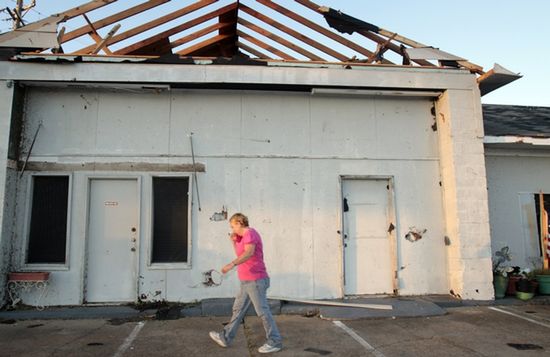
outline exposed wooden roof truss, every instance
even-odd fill
[[[115,11],[110,16],[98,18],[90,13],[102,7],[104,13],[110,7],[128,2],[120,0],[94,0],[85,4],[18,29],[36,31],[43,27],[54,23],[58,24],[57,41],[58,45],[51,48],[34,48],[35,53],[62,53],[79,55],[128,56],[230,57],[243,56],[258,60],[374,64],[433,67],[447,67],[466,68],[478,74],[483,74],[483,68],[468,61],[350,16],[330,8],[324,7],[309,0],[298,0],[283,2],[294,7],[294,11],[282,5],[283,1],[261,0],[222,1],[218,0],[144,0],[137,5]],[[139,20],[144,14],[155,15]],[[78,18],[80,25],[70,25]],[[172,5],[168,12],[163,6]],[[2,38],[10,33],[0,35],[0,47]]]

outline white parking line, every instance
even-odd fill
[[[550,328],[550,324],[548,324],[529,318],[525,317],[515,313],[511,312],[495,307],[489,307],[489,309],[499,312],[516,317],[544,327]]]
[[[347,333],[355,340],[363,346],[366,350],[370,352],[374,355],[378,357],[386,357],[381,352],[376,349],[360,336],[352,329],[350,328],[340,321],[333,321],[334,324],[345,331]]]
[[[128,349],[137,336],[140,331],[143,327],[145,323],[146,322],[140,321],[134,328],[130,334],[124,341],[122,345],[121,345],[113,356],[114,357],[118,357],[122,356],[124,352]]]

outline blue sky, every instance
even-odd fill
[[[488,71],[497,62],[512,71],[524,74],[523,78],[484,97],[483,103],[550,106],[550,91],[547,84],[550,79],[550,65],[546,63],[550,54],[549,42],[550,36],[550,0],[526,0],[522,1],[502,0],[463,0],[459,2],[427,0],[364,1],[340,0],[316,0],[316,4],[329,6],[388,30],[396,32],[415,40],[441,49],[467,59],[482,66]],[[50,14],[59,12],[86,2],[87,0],[60,1],[56,0],[37,0],[37,6],[27,16],[27,20],[35,21]],[[113,4],[89,14],[93,21],[106,16],[112,11],[141,3],[142,0],[120,0],[118,4]],[[192,2],[191,0],[178,0],[162,6],[143,15],[142,20],[154,18]],[[275,1],[323,25],[323,18],[290,0]],[[258,10],[262,10],[283,23],[297,27],[292,21],[288,21],[251,0],[241,1]],[[122,22],[122,30],[135,26],[142,21],[136,20]],[[0,0],[1,8],[15,6],[15,0]],[[10,27],[9,21],[0,21],[0,31],[7,31]],[[314,32],[310,36],[327,44],[326,39]],[[165,29],[184,21],[183,17],[166,25]],[[367,43],[365,39],[356,35],[351,37],[358,42]],[[209,10],[205,9],[189,16],[194,17]],[[221,0],[220,4],[228,4],[231,0]],[[80,26],[79,20],[74,20],[73,26]],[[7,14],[2,12],[0,18],[7,19]],[[73,46],[90,44],[81,41]],[[328,44],[339,50],[339,44]],[[108,31],[108,27],[99,32],[103,34]]]

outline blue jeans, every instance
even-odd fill
[[[221,336],[229,346],[234,339],[240,324],[244,317],[251,303],[252,303],[258,316],[261,320],[265,331],[268,344],[275,347],[282,347],[282,339],[272,315],[268,304],[266,292],[270,285],[270,278],[266,278],[254,281],[241,281],[241,286],[240,291],[233,304],[232,315],[230,322],[225,326]]]

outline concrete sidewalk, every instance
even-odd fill
[[[374,297],[326,300],[334,302],[361,304],[378,304],[391,305],[393,310],[380,310],[350,307],[339,307],[307,304],[276,300],[269,301],[273,315],[319,316],[324,319],[333,320],[347,320],[371,318],[427,317],[444,315],[447,308],[471,306],[508,305],[550,305],[550,298],[543,296],[536,297],[528,302],[524,302],[514,298],[507,298],[494,301],[462,301],[449,296],[437,296],[405,297]],[[44,311],[39,311],[31,307],[26,307],[14,310],[0,310],[0,320],[59,319],[120,319],[131,320],[148,319],[166,320],[177,319],[181,317],[222,317],[231,316],[233,298],[226,299],[206,299],[197,304],[187,305],[170,304],[154,308],[140,309],[136,306],[127,305],[105,306],[47,307]],[[248,316],[256,315],[252,305],[248,312]]]

